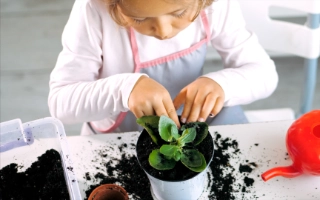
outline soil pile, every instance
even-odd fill
[[[69,195],[66,183],[64,176],[64,172],[62,166],[60,154],[54,149],[50,149],[40,156],[39,156],[37,161],[32,164],[25,172],[18,172],[18,169],[23,167],[15,163],[11,163],[0,170],[0,177],[1,181],[0,188],[0,199],[17,199],[21,200],[40,199],[65,200],[69,200]]]

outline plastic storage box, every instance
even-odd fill
[[[68,147],[66,136],[63,125],[60,121],[54,118],[49,117],[47,118],[40,119],[33,121],[22,123],[20,119],[16,119],[0,123],[0,169],[12,163],[16,163],[24,167],[18,171],[23,171],[27,168],[30,167],[33,162],[37,161],[37,157],[43,154],[50,149],[54,149],[60,153],[66,182],[68,187],[70,199],[74,200],[78,200],[82,199],[80,193],[79,186],[73,170],[73,166]]]

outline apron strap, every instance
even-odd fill
[[[136,66],[140,66],[140,61],[138,47],[134,31],[132,27],[130,27],[130,41],[132,49],[133,56],[134,62],[134,72],[138,72],[139,68]]]
[[[211,33],[209,24],[206,12],[203,10],[201,12],[201,17],[206,33],[206,38],[207,42],[209,42],[211,37]]]

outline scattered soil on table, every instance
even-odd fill
[[[233,158],[239,158],[241,153],[238,147],[237,141],[227,138],[223,138],[217,131],[214,135],[214,156],[210,166],[210,172],[207,173],[209,182],[207,188],[205,188],[209,195],[207,199],[218,200],[229,200],[240,199],[238,194],[236,199],[235,193],[239,193],[242,194],[242,199],[245,199],[244,194],[246,193],[250,193],[253,185],[254,185],[254,179],[249,177],[251,171],[258,166],[253,162],[246,161],[242,161],[246,163],[240,163],[240,166],[232,166],[229,161]],[[123,148],[132,148],[136,146],[132,142],[131,144],[121,145],[118,147],[121,154],[121,158],[116,158],[108,155],[110,161],[106,163],[103,163],[104,173],[99,172],[92,175],[88,172],[84,174],[84,178],[89,181],[95,180],[95,184],[91,184],[85,192],[87,197],[84,199],[87,199],[92,191],[101,184],[108,184],[106,183],[118,184],[125,188],[125,189],[132,198],[138,200],[153,200],[150,191],[150,183],[145,173],[140,166],[135,155],[129,155],[123,152]],[[108,147],[98,152],[98,156],[108,154]],[[253,195],[251,199],[258,199]]]
[[[86,195],[86,200],[94,189],[102,184],[118,184],[122,186],[128,193],[132,195],[133,199],[138,199],[151,200],[153,199],[150,192],[150,184],[147,177],[145,173],[141,168],[135,156],[128,156],[123,153],[121,159],[114,159],[105,164],[107,174],[98,173],[93,176],[94,179],[102,180],[97,184],[91,185],[87,191],[85,191]],[[118,163],[113,166],[114,162]],[[88,177],[86,175],[87,179],[88,181]]]
[[[214,153],[214,157],[210,167],[212,171],[213,177],[208,177],[213,180],[210,189],[209,187],[210,192],[209,199],[216,199],[218,200],[223,199],[232,200],[236,199],[234,193],[245,192],[250,192],[250,187],[254,184],[254,179],[247,177],[257,165],[253,162],[249,163],[248,159],[246,162],[247,164],[240,164],[238,171],[243,174],[244,178],[244,182],[241,184],[236,182],[239,177],[235,177],[236,168],[230,164],[230,160],[233,158],[239,157],[241,153],[238,147],[238,142],[229,138],[223,138],[219,133],[215,132],[215,136],[214,145],[215,148]],[[251,198],[256,198],[255,196]]]
[[[56,150],[50,149],[40,156],[39,156],[37,161],[32,164],[25,172],[18,172],[18,169],[24,167],[14,163],[12,163],[4,167],[0,171],[0,176],[1,180],[0,189],[0,199],[15,199],[24,200],[39,199],[50,200],[48,199],[57,200],[69,200],[69,195],[66,183],[64,176],[64,172],[62,166],[60,154]]]
[[[246,172],[251,173],[253,169],[257,167],[258,166],[254,163],[249,163],[247,164],[240,164],[239,168],[239,172],[243,173]]]

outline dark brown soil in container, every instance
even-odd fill
[[[18,172],[18,168],[24,167],[14,163],[12,163],[4,167],[0,171],[0,199],[7,200],[5,199],[24,200],[40,199],[47,200],[69,200],[69,195],[66,183],[64,176],[64,172],[62,166],[60,154],[55,150],[51,149],[46,151],[43,155],[39,156],[37,161],[32,164],[25,172]]]

